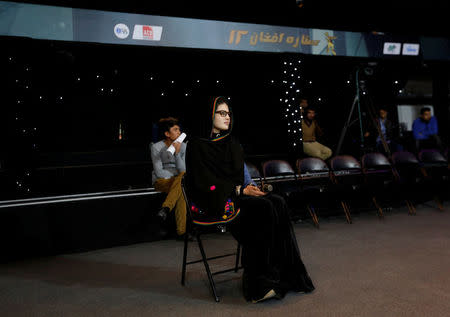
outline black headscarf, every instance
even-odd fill
[[[232,110],[228,102],[222,97],[216,97],[210,107],[208,112],[205,111],[206,117],[199,116],[199,124],[206,124],[209,128],[204,130],[201,134],[191,138],[188,144],[186,152],[186,187],[188,196],[193,204],[191,210],[198,215],[201,220],[206,222],[219,221],[230,221],[237,213],[237,211],[228,212],[230,203],[235,194],[236,186],[243,184],[244,172],[243,168],[244,164],[242,148],[237,140],[231,136],[234,119],[232,115]],[[216,108],[225,102],[228,105],[230,113],[230,124],[229,129],[218,134],[213,134],[213,124]]]

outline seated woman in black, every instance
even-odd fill
[[[188,195],[193,203],[190,207],[196,224],[227,223],[227,227],[243,247],[242,264],[244,268],[243,281],[244,296],[248,301],[257,302],[274,297],[280,299],[289,291],[310,293],[315,288],[301,259],[299,250],[285,201],[282,197],[272,194],[266,194],[253,186],[243,187],[243,151],[239,143],[231,136],[233,117],[227,100],[221,96],[215,99],[212,108],[204,122],[209,122],[209,127],[203,136],[191,138],[186,151],[186,184]]]

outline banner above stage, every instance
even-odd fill
[[[281,53],[296,53],[320,55],[359,57],[386,57],[419,56],[425,59],[450,60],[450,40],[442,38],[433,38],[407,37],[389,34],[352,32],[254,24],[170,17],[135,14],[39,5],[0,1],[0,35],[26,37],[37,39],[114,44],[189,48],[202,49],[230,50]]]

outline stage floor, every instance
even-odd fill
[[[408,216],[406,207],[387,212],[384,222],[378,219],[375,212],[362,214],[354,218],[354,224],[346,224],[344,218],[323,219],[319,230],[306,223],[296,224],[295,229],[304,262],[316,287],[314,292],[308,295],[289,293],[283,301],[273,300],[258,304],[247,303],[242,296],[241,285],[241,272],[217,276],[217,287],[222,299],[221,303],[215,303],[211,295],[205,272],[201,263],[188,267],[187,282],[185,287],[180,286],[180,277],[183,242],[167,240],[31,260],[9,263],[0,265],[0,312],[1,316],[190,316],[365,316],[448,316],[450,309],[450,205],[447,201],[444,212],[437,210],[434,201],[417,207],[417,216]],[[236,245],[230,234],[214,235],[204,237],[207,255],[215,255],[224,251],[234,251]],[[218,259],[213,268],[218,269],[233,265],[233,258]],[[192,243],[190,257],[199,256],[196,245]]]

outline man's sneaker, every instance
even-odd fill
[[[168,214],[170,211],[171,210],[167,207],[163,207],[156,213],[157,217],[162,221],[160,222],[164,222],[167,218]]]

